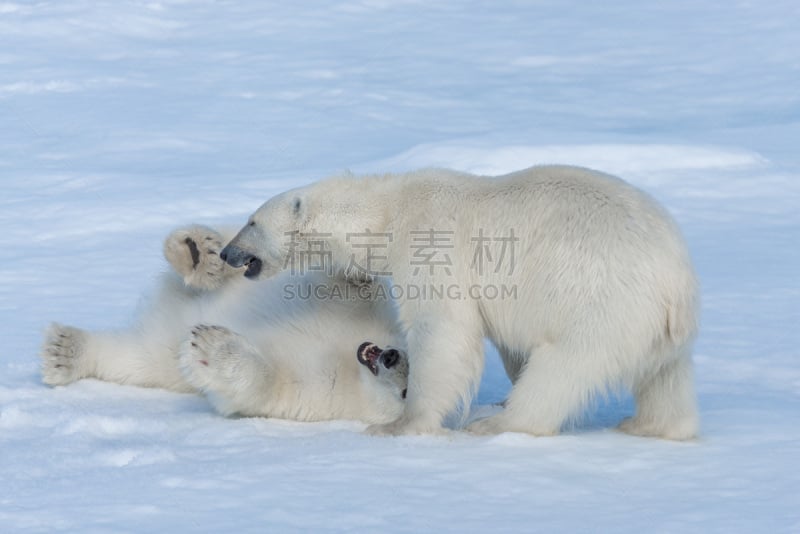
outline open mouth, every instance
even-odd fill
[[[359,362],[366,367],[376,376],[378,375],[378,363],[381,353],[383,352],[381,348],[371,342],[364,342],[359,347],[357,351],[357,357]]]
[[[262,270],[262,262],[259,258],[255,257],[249,257],[245,263],[246,267],[245,271],[244,276],[248,278],[257,278]]]
[[[386,370],[390,370],[399,364],[402,359],[401,353],[397,349],[391,348],[383,349],[371,342],[364,342],[357,348],[357,357],[359,362],[370,370],[373,375],[377,377],[381,366]],[[405,387],[401,392],[401,398],[406,400],[407,390]]]
[[[244,266],[246,267],[244,276],[251,279],[257,278],[262,271],[263,263],[261,259],[243,249],[240,248],[232,243],[228,243],[219,254],[220,258],[232,267],[237,268]],[[190,251],[194,262],[195,253],[190,247]]]
[[[382,349],[371,342],[364,342],[359,347],[357,351],[357,355],[359,362],[368,367],[373,374],[377,376],[379,371],[379,363],[386,369],[390,369],[397,365],[400,359],[400,355],[399,351],[393,348]]]

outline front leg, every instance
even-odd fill
[[[410,370],[406,404],[403,415],[393,423],[368,427],[368,433],[375,435],[430,434],[441,432],[443,419],[458,408],[468,409],[483,368],[483,344],[479,319],[471,314],[456,316],[452,313],[419,313],[409,332],[408,341]]]
[[[270,399],[276,395],[273,380],[274,371],[257,348],[244,337],[222,326],[196,325],[192,328],[189,338],[182,344],[180,351],[180,368],[186,380],[193,386],[204,393],[216,410],[224,415],[238,414],[248,416],[269,416]]]

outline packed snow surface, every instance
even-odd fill
[[[460,531],[800,532],[800,31],[800,5],[794,0],[762,2],[671,1],[428,2],[375,0],[326,2],[94,1],[0,2],[0,247],[5,253],[0,278],[0,532]],[[606,400],[566,434],[547,439],[521,435],[375,438],[364,435],[361,423],[338,421],[315,424],[217,416],[202,397],[89,381],[52,389],[41,384],[38,355],[43,327],[53,320],[94,330],[125,326],[164,263],[160,241],[174,227],[191,222],[238,225],[271,194],[345,170],[387,172],[437,165],[495,175],[541,163],[574,163],[614,173],[646,190],[666,205],[685,231],[703,287],[703,324],[695,355],[703,435],[691,444],[635,438],[612,430],[634,407],[627,396]],[[501,402],[510,387],[494,350],[487,346],[487,366],[475,406]]]

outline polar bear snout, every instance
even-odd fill
[[[380,361],[386,369],[390,369],[396,365],[399,361],[400,357],[399,353],[396,349],[390,348],[383,351],[380,355]]]
[[[239,247],[229,243],[220,253],[220,258],[231,266],[235,268],[246,266],[244,276],[248,278],[257,278],[261,272],[263,265],[262,260],[253,254]]]
[[[233,267],[237,268],[242,266],[245,264],[246,254],[243,250],[231,244],[229,244],[223,248],[219,257]]]

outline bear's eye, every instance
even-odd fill
[[[295,198],[293,204],[293,212],[296,216],[299,213],[301,205],[301,199],[299,198]]]
[[[256,225],[255,221],[250,221],[248,226],[253,227]]]

